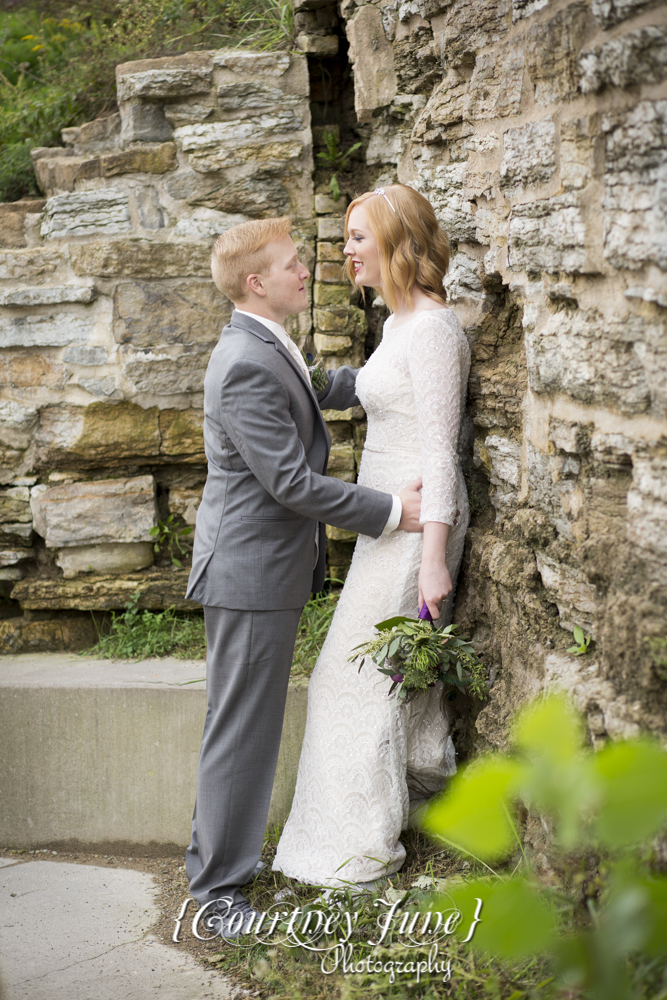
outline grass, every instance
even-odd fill
[[[115,65],[121,62],[194,50],[243,45],[259,48],[290,48],[294,45],[293,0],[129,0],[125,2],[94,0],[88,4],[58,0],[34,0],[14,5],[11,12],[0,12],[0,202],[39,195],[30,158],[31,147],[60,145],[60,130],[92,119],[100,114],[115,110]]]
[[[454,1000],[528,1000],[544,996],[543,989],[551,976],[543,958],[537,956],[513,965],[481,958],[464,945],[451,940],[439,951],[438,962],[451,960],[452,981],[444,984],[440,973],[416,975],[397,975],[392,984],[389,972],[324,973],[321,968],[321,955],[301,949],[259,944],[244,948],[214,942],[207,960],[256,996],[278,1000],[363,1000],[373,997],[395,1000],[429,1000],[445,996]],[[402,870],[381,897],[393,899],[407,891],[406,908],[415,912],[433,888],[442,888],[447,879],[481,875],[482,870],[431,841],[418,831],[410,830],[401,835],[408,854]],[[372,948],[368,943],[377,931],[378,910],[370,894],[354,897],[348,892],[340,899],[343,910],[357,911],[358,917],[352,939],[355,963],[372,957],[374,961],[418,961],[427,959],[428,948],[406,950],[405,945],[398,942],[386,948]],[[318,887],[301,885],[270,869],[278,837],[277,830],[266,839],[263,856],[268,865],[259,879],[244,891],[257,910],[276,912],[275,893],[286,889],[292,893],[282,905],[296,907],[323,906],[315,901],[322,891]]]
[[[170,656],[183,659],[206,659],[206,641],[203,612],[184,614],[172,608],[159,612],[138,609],[139,594],[136,594],[123,613],[111,612],[110,619],[98,634],[98,641],[89,653],[108,659],[139,659]],[[311,673],[329,628],[340,593],[332,591],[311,598],[304,608],[296,640],[292,678],[308,678]]]

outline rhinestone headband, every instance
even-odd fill
[[[387,202],[394,213],[396,214],[396,210],[395,208],[386,194],[384,188],[376,188],[373,193],[380,196],[384,197]]]

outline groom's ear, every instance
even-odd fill
[[[247,276],[245,280],[245,284],[248,291],[253,293],[263,298],[266,294],[266,290],[263,283],[261,274],[254,273]]]

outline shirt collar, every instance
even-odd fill
[[[262,324],[279,339],[283,346],[287,346],[288,335],[282,326],[274,321],[250,312],[235,307],[236,312],[249,317]]]

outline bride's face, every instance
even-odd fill
[[[382,282],[380,268],[379,249],[376,241],[371,232],[367,222],[364,203],[353,207],[348,220],[348,228],[349,238],[344,250],[344,254],[351,258],[355,273],[355,283],[361,286],[380,287]]]

